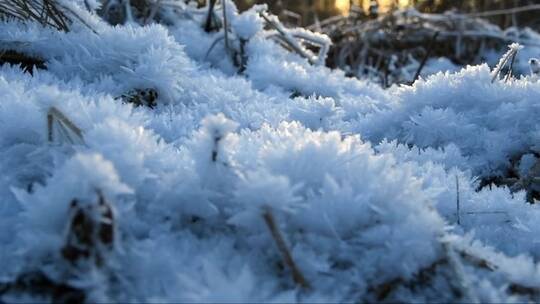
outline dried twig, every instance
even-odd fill
[[[214,12],[214,7],[217,0],[208,0],[208,13],[206,18],[205,27],[205,31],[208,32],[212,31],[212,23]]]
[[[439,35],[439,31],[436,31],[433,36],[428,46],[427,51],[420,64],[418,68],[412,81],[413,84],[419,77],[424,67],[431,55],[433,50],[433,47]]]
[[[312,64],[322,64],[326,58],[331,42],[329,38],[325,36],[319,36],[325,38],[315,38],[315,36],[307,31],[301,32],[296,32],[286,29],[276,16],[271,15],[264,11],[259,14],[273,30],[274,29],[277,33],[276,37],[288,48],[305,58]],[[302,40],[311,44],[319,49],[318,55],[314,56],[307,51],[298,40]]]
[[[456,205],[457,223],[459,225],[461,225],[460,214],[461,214],[460,207],[460,196],[459,179],[457,175],[455,176],[456,186]]]
[[[508,214],[508,212],[504,211],[472,211],[468,212],[465,212],[465,214],[469,215],[486,214]]]
[[[465,298],[468,303],[480,303],[477,296],[470,287],[470,283],[467,276],[464,271],[462,262],[451,243],[443,241],[442,245],[451,270],[452,270],[453,275],[451,279],[453,282],[454,287],[458,289]]]
[[[295,263],[289,250],[270,209],[268,208],[263,212],[263,217],[268,228],[286,264],[291,269],[294,282],[304,288],[310,288],[310,285],[301,272]]]

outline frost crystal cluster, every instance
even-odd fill
[[[540,210],[536,202],[540,197],[540,84],[535,76],[499,79],[501,64],[493,72],[487,65],[471,66],[454,73],[441,72],[411,85],[384,89],[367,81],[344,77],[345,73],[322,66],[330,42],[327,36],[302,29],[287,29],[261,5],[240,14],[231,0],[215,4],[213,14],[180,1],[78,1],[53,1],[69,18],[66,32],[32,19],[2,18],[0,24],[0,58],[12,58],[0,67],[0,302],[304,302],[519,302],[540,300]],[[517,44],[503,59],[519,55]],[[125,22],[111,27],[113,17]]]

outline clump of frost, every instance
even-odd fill
[[[263,30],[264,24],[263,25],[264,20],[260,17],[259,12],[262,11],[267,10],[267,5],[256,5],[249,10],[237,16],[233,19],[232,24],[233,31],[239,38],[247,41],[257,34]]]
[[[250,222],[249,217],[256,217],[260,222],[260,217],[265,211],[274,209],[283,212],[294,212],[301,208],[301,198],[295,195],[295,191],[297,191],[302,185],[291,186],[287,177],[283,176],[276,176],[264,171],[252,171],[246,173],[238,182],[234,193],[235,201],[241,204],[243,210],[232,216],[229,220],[230,223],[238,225],[245,225],[246,222]]]
[[[196,169],[202,180],[208,187],[212,188],[217,187],[222,189],[231,183],[231,179],[235,174],[232,167],[234,164],[231,160],[228,153],[224,147],[230,139],[229,134],[235,130],[238,124],[228,119],[221,113],[220,114],[208,116],[201,123],[201,127],[194,136],[194,140],[192,153],[192,157],[195,161]]]
[[[538,207],[524,204],[525,193],[498,186],[477,191],[477,174],[493,174],[505,168],[508,155],[520,154],[520,171],[529,172],[537,151],[536,102],[540,96],[540,84],[527,79],[491,83],[491,72],[487,66],[469,67],[457,73],[441,73],[408,86],[384,90],[368,82],[346,78],[344,73],[313,65],[257,34],[262,30],[260,17],[252,11],[238,15],[231,2],[227,2],[232,28],[240,38],[250,39],[245,48],[249,58],[244,76],[226,75],[224,50],[217,47],[208,60],[224,60],[217,70],[203,64],[204,56],[220,33],[204,33],[198,20],[180,20],[166,27],[161,25],[113,27],[98,21],[99,36],[84,28],[75,28],[72,33],[59,33],[30,24],[0,22],[1,46],[45,58],[48,70],[25,74],[16,67],[0,67],[0,126],[3,130],[0,140],[0,240],[6,245],[0,252],[2,282],[11,282],[28,271],[39,271],[58,279],[60,269],[74,270],[59,259],[71,200],[75,198],[85,204],[95,202],[99,191],[115,209],[119,245],[103,270],[93,269],[84,281],[58,280],[86,288],[88,299],[100,302],[211,302],[225,300],[236,302],[463,301],[472,300],[502,302],[535,299],[514,292],[537,286],[540,279],[537,262]],[[54,105],[84,132],[85,145],[49,145],[46,139],[46,112]],[[300,290],[267,228],[260,229],[263,210],[269,210],[310,290]],[[167,105],[136,109],[113,97],[132,89],[156,88]],[[303,30],[289,32],[305,38]]]
[[[68,222],[70,205],[73,200],[77,200],[83,206],[96,202],[100,193],[109,200],[113,201],[119,196],[133,193],[133,190],[121,182],[111,162],[107,161],[99,154],[76,154],[55,171],[45,186],[37,186],[34,192],[29,194],[22,189],[13,189],[16,197],[22,208],[19,220],[19,230],[15,238],[19,243],[19,250],[16,254],[19,258],[32,257],[32,265],[25,265],[26,269],[41,270],[45,272],[58,271],[59,267],[48,270],[43,262],[49,255],[57,258],[64,241],[64,231]]]
[[[509,158],[535,150],[535,139],[538,135],[537,126],[533,118],[538,109],[535,105],[535,101],[540,95],[540,84],[526,79],[509,82],[499,82],[491,83],[491,70],[485,65],[467,68],[455,74],[436,74],[425,80],[419,80],[412,86],[394,87],[388,92],[395,97],[396,102],[388,103],[387,107],[367,113],[351,124],[353,132],[359,132],[368,140],[378,142],[385,138],[390,139],[424,148],[442,148],[450,144],[456,145],[468,160],[459,167],[463,169],[472,169],[476,175],[501,175],[509,165]]]

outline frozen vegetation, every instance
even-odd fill
[[[368,81],[345,77],[345,73],[322,66],[330,42],[327,36],[301,29],[287,30],[261,5],[239,14],[232,1],[226,1],[226,19],[217,4],[207,32],[207,10],[172,1],[152,5],[123,10],[129,2],[105,1],[105,8],[95,1],[64,1],[57,1],[58,9],[64,12],[68,30],[29,18],[4,18],[0,25],[0,53],[19,63],[0,66],[0,300],[4,302],[66,301],[109,302],[517,302],[540,300],[540,210],[535,200],[540,199],[540,83],[535,74],[518,76],[506,71],[511,62],[527,62],[530,52],[513,44],[497,68],[486,64],[436,74],[407,85],[384,88]],[[112,26],[119,14],[125,25]],[[316,52],[302,43],[317,45]]]

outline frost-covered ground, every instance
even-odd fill
[[[540,208],[526,201],[535,197],[540,134],[540,84],[534,76],[492,81],[492,70],[486,65],[468,67],[454,73],[442,72],[408,86],[396,86],[386,89],[310,63],[267,38],[262,19],[254,10],[238,15],[231,7],[230,25],[238,36],[247,38],[245,72],[238,75],[222,44],[208,52],[218,33],[205,33],[199,19],[180,19],[172,24],[110,26],[93,14],[79,12],[96,33],[76,22],[68,33],[18,21],[0,22],[1,48],[45,59],[47,69],[26,73],[17,66],[3,65],[0,69],[0,293],[3,302],[62,301],[75,298],[93,302],[345,302],[359,301],[516,302],[540,300]],[[157,94],[156,105],[135,107],[124,98],[136,90],[151,90]],[[509,188],[500,180],[515,179]],[[280,235],[286,248],[278,247]]]

